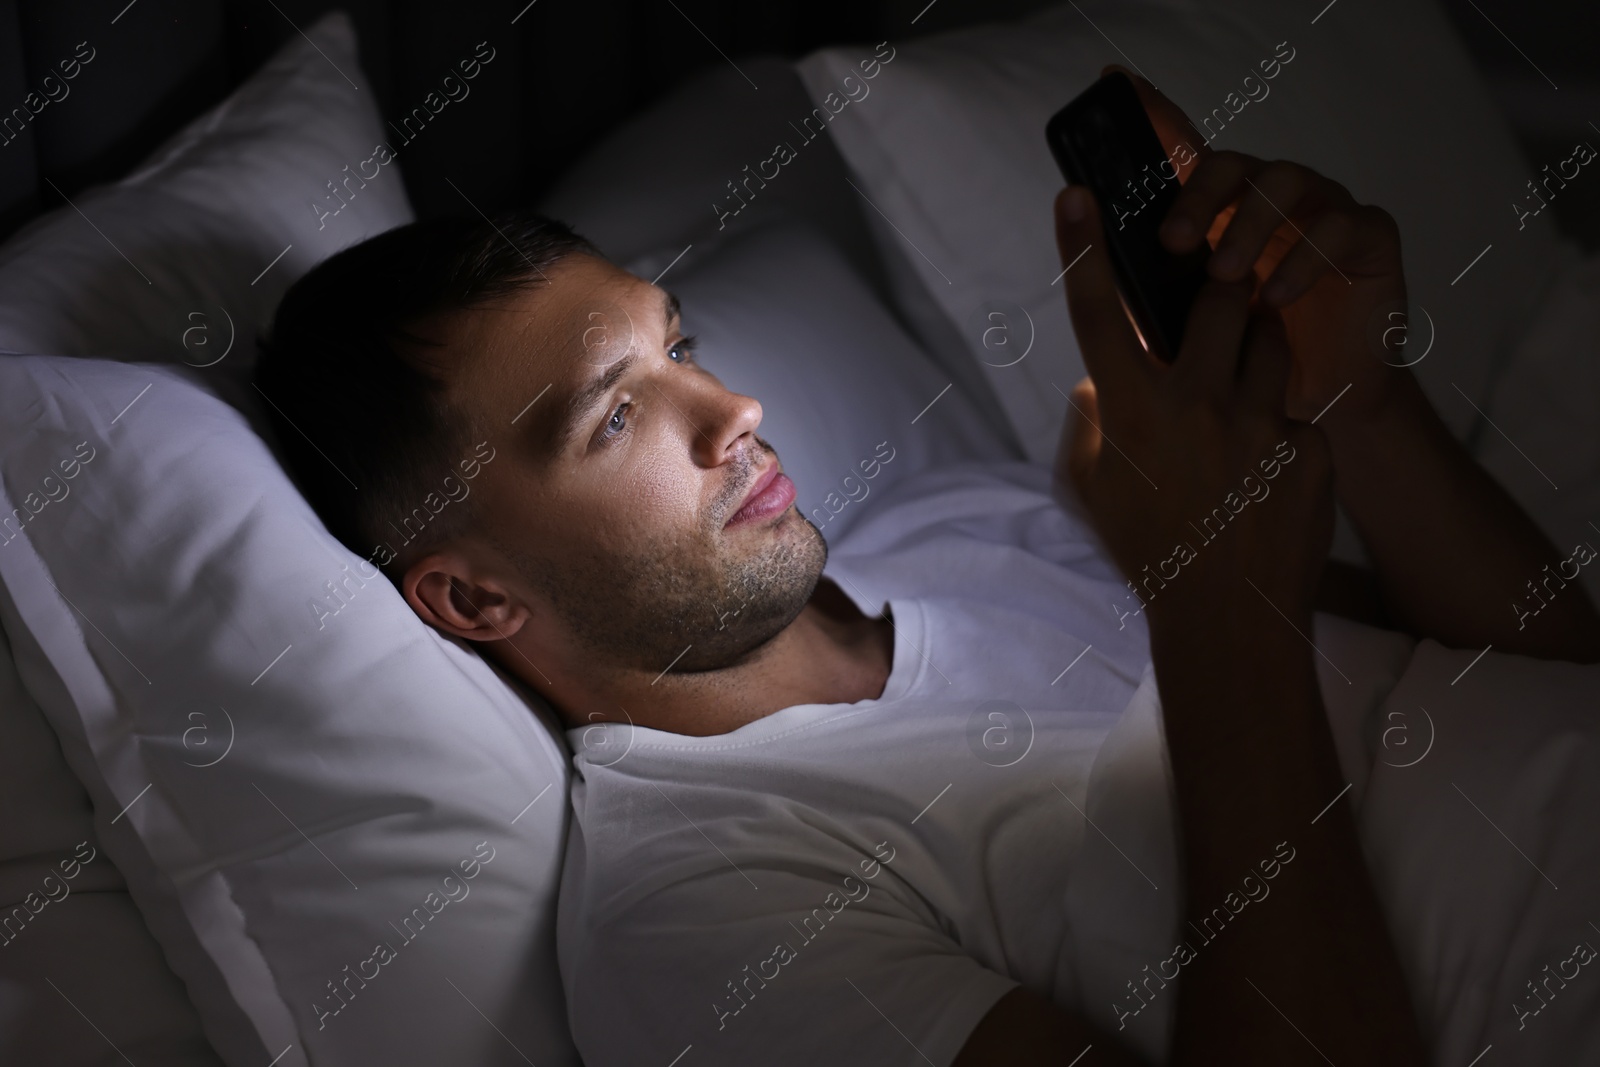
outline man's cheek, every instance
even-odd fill
[[[670,538],[678,525],[691,526],[701,525],[693,518],[708,508],[707,498],[714,498],[717,491],[704,488],[703,479],[706,475],[691,463],[673,461],[684,454],[685,442],[672,433],[672,428],[658,425],[641,429],[625,447],[633,452],[634,468],[616,477],[600,477],[598,508],[617,529],[628,529],[655,538]]]

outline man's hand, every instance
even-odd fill
[[[1075,390],[1076,417],[1063,438],[1056,473],[1058,495],[1074,487],[1118,564],[1150,599],[1150,642],[1178,816],[1184,887],[1184,937],[1228,911],[1217,907],[1262,857],[1285,849],[1297,866],[1274,885],[1272,903],[1229,923],[1228,936],[1173,955],[1182,972],[1173,1007],[1170,1062],[1178,1063],[1368,1063],[1420,1067],[1428,1060],[1401,969],[1364,862],[1307,635],[1315,587],[1331,541],[1332,495],[1330,447],[1319,428],[1286,419],[1281,406],[1290,363],[1282,326],[1270,310],[1251,318],[1249,281],[1208,282],[1197,298],[1175,361],[1163,366],[1140,346],[1119,300],[1097,209],[1087,188],[1068,188],[1056,201],[1058,243],[1067,271],[1068,307],[1091,380]],[[1065,1063],[1065,1026],[1023,1001],[985,1020],[963,1062],[1040,1065]],[[1012,1022],[1036,1035],[1026,1056],[997,1044],[995,1032]],[[1113,1003],[1120,1027],[1144,1008],[1143,996]],[[1266,1013],[1252,995],[1266,997],[1292,1027]],[[1270,974],[1270,995],[1253,982]]]
[[[1175,253],[1188,252],[1207,240],[1214,248],[1207,271],[1214,280],[1259,282],[1259,302],[1281,312],[1294,359],[1284,408],[1291,418],[1309,422],[1350,386],[1337,407],[1339,422],[1365,423],[1383,411],[1411,374],[1384,361],[1385,328],[1405,318],[1389,319],[1391,312],[1405,312],[1406,289],[1397,224],[1383,208],[1359,204],[1342,185],[1298,163],[1265,160],[1235,151],[1213,152],[1180,108],[1141,78],[1129,74],[1170,158],[1190,161],[1178,171],[1183,186],[1159,233],[1165,247]]]
[[[1222,610],[1236,597],[1253,598],[1246,581],[1298,625],[1307,620],[1331,539],[1333,504],[1328,448],[1319,429],[1285,419],[1281,403],[1291,364],[1283,327],[1273,312],[1250,315],[1250,284],[1208,281],[1196,300],[1178,356],[1169,367],[1145,353],[1120,304],[1096,206],[1086,187],[1067,188],[1056,201],[1057,238],[1063,263],[1077,261],[1066,277],[1068,307],[1090,377],[1079,383],[1070,399],[1077,412],[1062,437],[1056,468],[1058,493],[1070,482],[1120,568],[1148,603],[1152,621],[1192,607],[1206,614]]]
[[[1291,419],[1317,419],[1331,450],[1338,496],[1373,561],[1378,597],[1364,596],[1367,616],[1450,645],[1590,662],[1600,659],[1600,614],[1580,585],[1528,623],[1529,585],[1572,554],[1557,548],[1510,496],[1480,468],[1438,417],[1411,371],[1395,365],[1400,347],[1386,342],[1406,295],[1395,221],[1379,208],[1359,205],[1342,186],[1298,164],[1262,161],[1239,153],[1211,152],[1182,111],[1139,77],[1123,69],[1133,82],[1183,185],[1161,231],[1163,244],[1175,253],[1190,250],[1207,238],[1216,246],[1207,268],[1212,278],[1262,282],[1257,303],[1281,310],[1293,358],[1284,407]]]

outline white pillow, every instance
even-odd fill
[[[154,773],[127,789],[151,761],[180,776],[202,773],[172,762],[174,741],[191,764],[210,757],[239,706],[191,702],[207,686],[242,685],[258,701],[268,685],[246,686],[261,668],[206,660],[207,654],[257,640],[253,627],[304,625],[305,598],[273,623],[258,610],[261,575],[278,569],[338,579],[340,554],[241,418],[182,382],[165,377],[114,426],[120,435],[165,390],[173,423],[155,436],[155,452],[239,457],[199,479],[182,477],[183,461],[164,473],[176,481],[151,488],[190,523],[152,516],[169,540],[149,541],[151,527],[91,524],[140,499],[153,472],[134,451],[109,457],[104,450],[70,483],[51,465],[9,478],[17,507],[75,489],[28,527],[33,536],[76,508],[86,531],[72,540],[40,539],[41,557],[24,566],[31,538],[0,534],[6,584],[18,607],[6,619],[22,670],[96,802],[99,834],[194,1001],[211,1042],[234,1063],[264,1063],[293,1043],[282,1063],[304,1063],[308,1040],[323,1063],[393,1061],[447,1059],[488,1035],[497,1055],[519,1060],[462,999],[467,994],[530,1054],[563,1063],[571,1056],[547,928],[561,853],[566,756],[480,661],[430,635],[381,580],[328,628],[376,610],[387,626],[324,643],[321,672],[299,667],[298,688],[274,714],[311,721],[302,734],[260,735],[239,771],[278,775],[275,761],[300,762],[276,788],[256,779],[285,810],[336,791],[352,825],[407,796],[422,818],[413,844],[389,847],[399,823],[370,838],[361,914],[347,922],[336,894],[324,901],[304,857],[241,856],[237,840],[262,838],[267,825],[213,826],[208,815],[257,794],[248,782],[214,767],[211,783],[162,781],[118,822],[112,819]],[[292,279],[337,249],[412,219],[396,162],[363,165],[388,138],[361,70],[349,21],[337,12],[308,27],[228,99],[191,123],[126,180],[87,192],[31,224],[0,249],[0,346],[120,359],[157,359],[196,365],[218,393],[245,398],[255,339]],[[317,1032],[309,984],[337,945],[370,954],[369,927],[420,902],[416,852],[451,824],[451,842],[480,828],[489,840],[543,783],[554,788],[512,828],[515,860],[488,867],[452,945],[405,955],[446,954],[459,994],[421,966]],[[87,659],[82,638],[106,639],[125,651],[164,633],[153,661],[181,666],[186,685],[166,706],[128,703],[98,671],[126,661]],[[65,416],[26,409],[32,373],[52,362],[0,357],[7,388],[6,450]],[[429,696],[445,706],[397,734],[387,714],[350,718],[340,687],[374,672],[384,676],[361,700],[413,708]],[[186,1009],[164,1002],[170,977],[135,969],[131,954],[122,969],[126,997],[149,1020],[180,1019]],[[71,376],[115,392],[118,411],[155,378],[139,370],[79,365]],[[501,777],[471,772],[464,788],[397,758],[378,766],[372,759],[407,735],[417,743],[409,758],[439,773],[490,758]],[[193,603],[239,597],[220,634],[191,633]],[[63,587],[99,566],[103,577],[86,598],[67,592],[95,621],[66,615],[47,574]],[[196,573],[186,568],[225,535],[275,561],[256,572],[250,553],[219,552]],[[355,777],[343,755],[315,749],[319,729],[365,757]],[[150,749],[133,748],[142,714],[167,714]],[[38,741],[9,719],[2,744],[17,753]],[[55,372],[45,376],[82,406],[94,402]],[[299,516],[279,544],[260,545],[284,516]],[[412,669],[440,675],[413,691],[402,683]],[[442,808],[420,791],[433,783],[453,800]],[[428,730],[445,731],[459,744],[438,748]],[[335,178],[349,203],[333,215]],[[146,574],[128,560],[161,556]],[[484,795],[499,780],[507,794]],[[447,867],[455,855],[428,855]]]
[[[348,245],[413,219],[397,163],[364,165],[388,137],[358,61],[354,31],[343,12],[333,12],[298,34],[230,97],[192,121],[123,180],[74,195],[70,204],[32,221],[0,247],[0,347],[21,351],[183,362],[243,381],[254,358],[254,334],[266,325],[287,286],[317,262]]]
[[[660,280],[683,300],[684,331],[697,337],[700,361],[731,390],[758,398],[764,411],[759,434],[774,446],[797,490],[796,504],[831,543],[859,519],[888,486],[928,466],[971,459],[1016,459],[1002,438],[912,342],[837,248],[805,225],[783,222],[740,233],[686,270]],[[655,257],[633,262],[629,268],[647,279],[659,272]]]
[[[1566,560],[1580,561],[1584,556],[1573,552],[1580,543],[1600,550],[1600,437],[1594,429],[1600,422],[1600,298],[1600,257],[1591,257],[1574,264],[1551,289],[1484,411],[1493,423],[1480,434],[1474,452],[1481,463],[1539,523],[1560,553],[1550,569],[1572,578]],[[1578,565],[1578,578],[1600,604],[1600,565]],[[1523,588],[1515,598],[1523,610],[1538,613],[1542,601]],[[1526,577],[1537,584],[1546,578],[1542,572]],[[1512,612],[1510,597],[1505,610]]]
[[[421,623],[391,584],[330,537],[241,414],[191,381],[202,372],[148,364],[12,355],[0,361],[0,516],[5,516],[0,575],[17,612],[8,622],[22,679],[48,716],[70,764],[95,801],[96,832],[193,999],[211,1042],[229,1062],[299,1064],[574,1063],[551,936],[566,815],[567,753],[487,661]]]
[[[1048,117],[1096,79],[1105,63],[1135,64],[1197,123],[1225,105],[1239,112],[1210,127],[1214,146],[1303,162],[1345,184],[1357,199],[1386,207],[1400,223],[1413,307],[1425,309],[1439,332],[1434,350],[1416,367],[1420,380],[1459,437],[1477,417],[1452,383],[1481,405],[1492,377],[1542,289],[1577,253],[1541,218],[1519,233],[1507,205],[1532,174],[1447,19],[1429,0],[1324,11],[1315,23],[1270,0],[1100,2],[1058,6],[1022,22],[982,26],[897,44],[886,60],[866,45],[824,49],[797,65],[826,122],[874,209],[866,214],[889,267],[901,308],[938,357],[973,359],[992,383],[1031,459],[1051,462],[1068,406],[1062,395],[1084,372],[1065,308],[1050,211],[1063,181],[1042,135]],[[861,62],[884,59],[872,81],[862,81]],[[1275,78],[1261,81],[1263,61],[1277,62]],[[1493,249],[1455,281],[1490,243]]]

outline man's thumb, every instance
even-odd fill
[[[1102,442],[1097,394],[1091,377],[1084,377],[1074,387],[1069,397],[1069,411],[1059,444],[1055,467],[1054,493],[1075,492],[1081,497],[1100,454]]]

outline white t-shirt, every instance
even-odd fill
[[[1082,1008],[1085,965],[1109,973],[1165,956],[1180,894],[1162,827],[1111,831],[1085,796],[1097,753],[1126,708],[1142,704],[1145,749],[1158,734],[1153,700],[1131,701],[1136,691],[1153,693],[1144,616],[1121,617],[1135,603],[1082,517],[1068,514],[1050,498],[1048,469],[1021,462],[964,464],[921,473],[892,488],[831,552],[825,572],[869,616],[889,614],[895,628],[892,670],[878,700],[791,706],[720,736],[694,737],[623,725],[572,729],[574,816],[561,893],[558,948],[575,1039],[589,1067],[656,1063],[709,1064],[947,1064],[997,999],[1020,983],[1067,1007]],[[1106,996],[1086,1012],[1115,1029]],[[1164,778],[1148,789],[1165,813]],[[1123,820],[1141,818],[1137,803],[1121,807]]]

